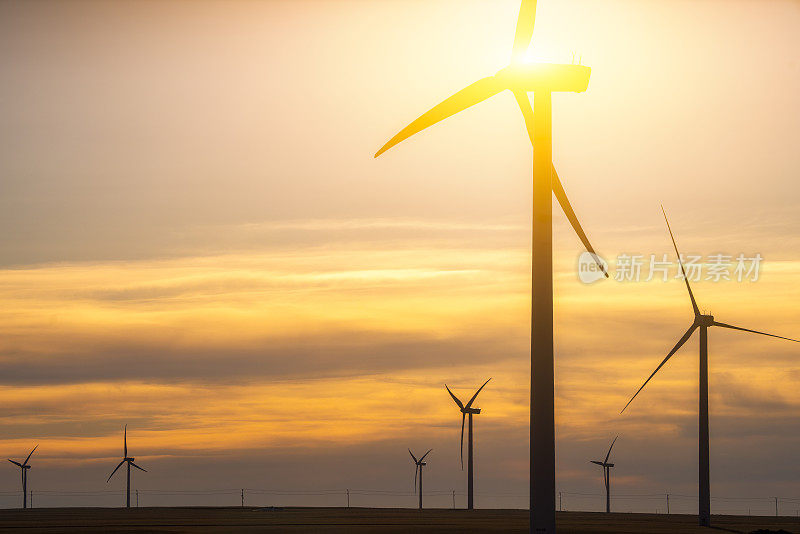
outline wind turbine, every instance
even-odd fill
[[[23,463],[20,463],[10,459],[7,460],[21,469],[21,478],[23,494],[23,509],[27,508],[27,473],[31,468],[28,462],[32,455],[34,451],[38,448],[38,443],[34,448],[29,454]]]
[[[465,417],[468,415],[469,424],[468,425],[468,503],[467,508],[471,510],[474,508],[473,489],[473,415],[480,414],[481,410],[478,408],[472,408],[473,403],[480,392],[491,379],[490,378],[479,388],[465,406],[452,392],[446,384],[445,385],[448,392],[462,413],[461,440],[461,466],[463,471],[463,445]]]
[[[414,482],[415,492],[417,492],[417,476],[419,481],[418,489],[419,499],[419,509],[422,510],[423,508],[423,485],[422,474],[423,468],[426,464],[423,459],[433,450],[430,449],[419,459],[416,458],[409,448],[408,450],[413,460],[416,465],[415,470],[415,480]]]
[[[710,485],[709,448],[708,381],[708,328],[713,326],[753,333],[787,340],[796,342],[800,341],[793,339],[739,327],[716,321],[714,316],[701,313],[692,292],[686,272],[665,212],[662,205],[662,210],[688,292],[694,314],[694,320],[688,329],[644,383],[628,402],[620,413],[625,410],[653,377],[666,363],[686,342],[696,330],[700,329],[699,364],[700,385],[699,398],[699,526],[710,526]]]
[[[613,463],[609,463],[608,461],[611,451],[618,436],[613,440],[604,461],[589,461],[592,463],[601,466],[603,469],[605,489],[606,491],[606,513],[610,513],[610,468],[612,468],[616,465]]]
[[[127,425],[125,425],[124,432],[124,456],[120,463],[115,468],[107,480],[107,484],[116,472],[124,463],[127,464],[126,506],[128,508],[130,508],[130,492],[131,466],[132,466],[145,472],[147,470],[139,466],[134,463],[135,458],[131,457],[128,457],[127,438]]]
[[[608,274],[589,242],[569,202],[552,162],[551,93],[556,92],[584,92],[588,86],[591,68],[579,65],[528,63],[522,61],[530,45],[535,22],[536,0],[522,0],[516,28],[511,64],[493,75],[479,80],[454,94],[413,121],[385,144],[374,156],[377,157],[390,148],[426,128],[505,90],[510,90],[514,95],[522,113],[533,148],[533,194],[531,358],[530,497],[531,532],[555,534],[555,451],[552,258],[552,208],[550,195],[552,191],[582,242],[607,278]],[[534,92],[534,115],[527,92]]]

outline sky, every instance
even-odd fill
[[[476,506],[527,507],[529,374],[531,149],[513,96],[505,92],[415,136],[375,160],[373,153],[408,122],[455,91],[508,65],[518,7],[517,1],[308,1],[28,2],[4,0],[0,13],[0,328],[0,457],[21,459],[38,443],[29,480],[37,505],[120,505],[124,478],[105,480],[121,456],[123,425],[128,424],[130,452],[148,472],[133,475],[144,504],[238,504],[242,487],[251,505],[343,505],[347,487],[356,506],[413,506],[413,465],[406,451],[433,448],[425,476],[431,506],[463,505],[466,482],[458,460],[460,417],[443,384],[465,398],[491,376],[476,405]],[[726,323],[800,337],[800,264],[798,160],[800,4],[790,0],[569,0],[541,1],[529,60],[587,64],[593,71],[587,92],[553,96],[554,163],[588,236],[614,272],[625,255],[675,259],[659,206],[663,203],[684,254],[762,256],[758,279],[694,282],[700,307]],[[557,485],[567,509],[601,510],[602,473],[587,461],[602,457],[615,434],[614,505],[619,510],[662,511],[669,491],[672,510],[692,512],[697,491],[697,339],[688,342],[621,416],[620,410],[690,324],[691,306],[673,265],[669,280],[580,282],[577,272],[581,244],[554,204]],[[710,342],[711,479],[714,511],[772,513],[776,495],[785,514],[800,510],[797,466],[800,344],[712,329]],[[0,507],[18,506],[18,478],[10,463],[0,481]]]

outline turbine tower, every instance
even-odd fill
[[[511,64],[493,75],[479,80],[454,94],[413,121],[385,144],[374,156],[377,157],[393,146],[426,128],[505,90],[513,92],[522,113],[533,149],[532,309],[531,329],[530,509],[530,531],[539,534],[555,534],[555,443],[553,333],[552,235],[552,219],[551,192],[555,195],[562,209],[587,250],[592,253],[601,271],[608,276],[601,260],[597,257],[570,204],[552,162],[551,93],[556,92],[582,92],[587,90],[591,68],[579,65],[526,63],[522,61],[531,43],[535,20],[536,0],[522,0],[515,35]],[[534,93],[534,114],[528,95],[529,91]]]
[[[414,480],[415,494],[418,490],[419,500],[419,510],[423,509],[423,473],[423,468],[426,464],[423,459],[433,450],[429,449],[419,460],[414,456],[410,449],[408,449],[410,455],[416,465],[415,470],[415,482]],[[417,478],[418,480],[418,489],[417,486]]]
[[[452,392],[446,384],[445,385],[448,392],[462,413],[461,438],[461,467],[463,471],[463,443],[465,418],[468,414],[468,486],[467,490],[468,499],[467,508],[471,510],[474,508],[473,487],[474,476],[473,465],[473,416],[481,413],[480,408],[472,408],[473,403],[480,392],[491,379],[490,378],[479,388],[465,406]]]
[[[130,491],[131,467],[132,466],[147,473],[146,469],[139,466],[134,463],[135,458],[131,457],[128,457],[127,438],[127,425],[125,425],[124,432],[124,456],[120,463],[115,468],[107,480],[107,484],[116,472],[123,464],[127,464],[126,504],[126,508],[130,508]]]
[[[27,473],[31,468],[28,462],[32,455],[34,451],[38,448],[38,443],[34,448],[29,454],[23,463],[20,463],[10,459],[7,460],[21,469],[21,477],[23,497],[23,509],[27,508]]]
[[[710,526],[710,478],[709,457],[710,453],[709,434],[708,389],[708,329],[713,326],[753,333],[796,342],[800,341],[793,339],[739,327],[724,323],[715,320],[714,316],[701,313],[692,292],[686,272],[665,212],[662,205],[662,210],[687,289],[694,314],[694,320],[687,330],[654,371],[628,402],[620,413],[625,410],[653,377],[666,363],[686,342],[696,330],[700,329],[699,364],[699,382],[700,386],[699,397],[699,504],[698,514],[700,526]]]
[[[604,461],[591,461],[589,462],[600,466],[603,468],[604,481],[606,494],[606,513],[610,513],[610,469],[614,467],[615,463],[609,463],[608,461],[611,451],[618,436],[613,440]]]

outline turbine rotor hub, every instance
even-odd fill
[[[464,408],[461,413],[470,414],[479,414],[481,413],[481,409],[477,408]]]

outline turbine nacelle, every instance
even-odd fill
[[[477,408],[464,408],[460,410],[462,411],[461,412],[465,414],[474,414],[476,415],[481,413],[481,409]]]
[[[125,457],[123,461],[130,462],[134,462],[135,460],[135,458],[133,457]]]
[[[705,315],[701,314],[696,316],[695,321],[695,325],[702,327],[709,327],[714,326],[714,315]]]
[[[542,63],[514,63],[498,71],[495,77],[503,86],[514,91],[535,92],[539,91],[554,92],[585,92],[588,86],[591,68],[579,65]]]

